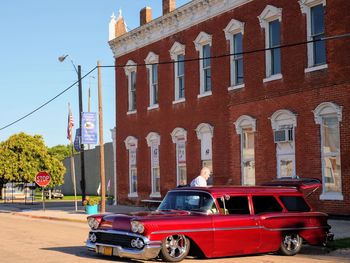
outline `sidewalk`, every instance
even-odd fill
[[[76,211],[74,202],[62,202],[58,201],[56,202],[45,202],[45,210],[43,210],[43,206],[41,202],[35,202],[34,204],[14,203],[0,203],[0,213],[10,213],[14,215],[23,216],[34,218],[47,219],[65,221],[78,222],[83,223],[87,223],[87,215],[83,206],[79,205],[78,206]],[[106,205],[106,213],[127,213],[141,211],[148,209],[144,207],[131,206],[117,205],[118,206],[110,205]]]
[[[74,202],[62,202],[58,201],[56,202],[46,202],[46,208],[44,212],[43,208],[42,203],[28,204],[19,203],[9,204],[0,203],[0,213],[10,213],[15,215],[24,216],[35,218],[47,219],[76,222],[87,223],[86,219],[88,215],[86,213],[83,206],[78,206],[78,210],[76,212]],[[331,230],[334,234],[336,239],[346,238],[350,238],[350,220],[345,220],[331,219],[327,222],[332,226]],[[147,210],[147,207],[128,206],[122,205],[106,205],[106,213],[127,213]]]

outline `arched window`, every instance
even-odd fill
[[[127,75],[128,81],[128,114],[132,114],[136,113],[136,75],[137,67],[135,62],[131,60],[129,60],[125,66],[124,71],[125,69],[125,74]]]
[[[237,120],[234,124],[235,124],[237,134],[240,135],[241,141],[241,185],[255,185],[255,140],[256,124],[256,120],[250,116],[246,115],[241,115]]]
[[[150,197],[161,197],[160,190],[160,175],[159,154],[160,136],[159,134],[154,132],[150,132],[147,136],[146,139],[148,147],[150,147],[151,161],[151,192]]]
[[[186,185],[187,183],[186,159],[186,147],[187,135],[187,131],[182,128],[177,127],[179,128],[175,128],[171,134],[172,140],[175,145],[176,143],[176,157],[177,177],[177,185]]]
[[[274,136],[274,141],[276,145],[277,174],[277,178],[286,177],[296,177],[295,152],[295,128],[297,125],[296,117],[297,118],[296,114],[288,110],[284,109],[275,112],[270,118]]]
[[[212,94],[212,90],[211,67],[211,52],[212,40],[212,36],[204,32],[200,32],[200,33],[194,41],[195,47],[196,49],[199,53],[199,58],[203,58],[199,60],[200,78],[200,92],[198,96],[199,97],[207,96]]]
[[[213,171],[212,150],[213,127],[210,124],[206,123],[202,123],[198,125],[196,129],[197,137],[201,142],[201,158],[202,166],[206,166],[210,168],[212,172]],[[212,180],[214,180],[211,175],[209,179],[208,184],[212,184]]]
[[[226,39],[230,42],[230,54],[236,54],[230,57],[230,87],[227,89],[232,90],[242,88],[244,87],[243,54],[243,41],[244,27],[244,23],[234,19],[232,19],[229,23],[224,30]]]
[[[326,63],[326,40],[321,40],[325,35],[324,15],[325,13],[326,0],[299,0],[300,7],[302,12],[306,15],[307,37],[307,41],[311,41],[307,44],[308,66],[305,70],[305,72],[309,72],[324,69],[328,67]]]
[[[321,143],[321,155],[323,187],[322,188],[323,192],[320,198],[324,200],[343,200],[342,189],[341,167],[340,148],[340,129],[339,124],[342,120],[342,108],[336,104],[331,102],[324,102],[317,106],[313,113],[314,113],[315,123],[320,125]]]
[[[126,149],[128,150],[129,170],[129,192],[128,197],[138,197],[137,190],[137,181],[138,183],[137,176],[137,150],[138,142],[137,138],[136,138],[132,136],[128,136],[124,141]]]
[[[281,52],[280,48],[278,48],[281,44],[281,29],[282,13],[282,9],[271,5],[267,5],[263,11],[258,17],[260,24],[261,28],[264,28],[265,32],[265,48],[267,49],[265,52],[266,76],[266,78],[262,81],[266,82],[283,78],[282,77],[281,70]]]
[[[176,63],[174,63],[174,89],[175,91],[173,104],[185,101],[185,61],[184,63],[185,55],[185,46],[179,43],[180,42],[175,42],[169,52],[172,60],[176,61]]]
[[[158,102],[158,68],[159,56],[157,55],[153,52],[149,52],[149,53],[145,60],[146,66],[148,70],[149,82],[149,105],[148,110],[154,109],[159,107]]]

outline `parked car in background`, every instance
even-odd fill
[[[271,185],[262,186],[188,187],[175,188],[169,191],[156,211],[140,212],[125,214],[103,214],[88,216],[88,222],[91,229],[86,243],[87,248],[100,254],[105,255],[147,260],[159,257],[165,261],[176,262],[183,260],[188,254],[200,257],[212,258],[274,252],[289,256],[297,254],[301,249],[303,242],[313,245],[320,245],[324,244],[333,237],[327,222],[327,214],[315,211],[305,199],[301,189],[313,189],[321,185],[315,181],[303,182],[299,181],[289,182],[285,180],[280,183],[290,186],[280,186],[275,182]]]
[[[63,199],[64,195],[61,191],[62,190],[55,189],[50,191],[45,191],[44,194],[46,199],[50,198],[51,195],[51,199]]]

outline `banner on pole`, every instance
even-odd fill
[[[82,112],[82,144],[97,144],[97,128],[96,121],[97,123],[96,115],[98,115],[94,112]]]
[[[77,128],[76,131],[74,143],[74,146],[75,150],[79,152],[80,150],[80,128]]]

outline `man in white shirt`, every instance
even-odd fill
[[[192,187],[198,186],[202,187],[206,187],[207,185],[207,180],[209,179],[211,171],[210,170],[208,167],[203,167],[201,170],[200,175],[193,179],[190,185]]]

